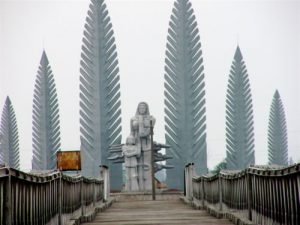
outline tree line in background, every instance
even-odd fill
[[[168,187],[183,189],[183,168],[187,163],[194,162],[198,174],[207,173],[206,120],[205,78],[200,38],[195,15],[190,0],[175,0],[170,19],[166,47],[164,85],[165,123],[165,133],[166,143],[172,147],[166,152],[173,157],[168,163],[177,166],[173,169],[167,171],[167,181]],[[83,169],[84,176],[96,176],[100,164],[109,165],[112,171],[111,180],[113,189],[120,189],[122,178],[121,166],[110,163],[107,159],[109,145],[121,143],[121,121],[120,78],[114,34],[108,11],[104,0],[91,0],[84,28],[80,68],[80,134]],[[237,45],[229,75],[226,99],[226,159],[216,166],[214,170],[227,169],[236,170],[243,169],[255,163],[254,126],[252,98],[249,78],[244,60],[239,46]],[[60,130],[59,109],[54,78],[46,53],[43,51],[34,89],[32,119],[32,144],[33,148],[32,169],[37,170],[50,170],[56,168],[56,152],[60,150]],[[269,164],[288,165],[288,143],[286,122],[283,105],[278,91],[276,89],[270,109],[268,132],[268,152]],[[19,165],[19,150],[17,122],[11,101],[8,96],[2,112],[0,135],[0,161],[18,169]]]

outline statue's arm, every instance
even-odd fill
[[[128,152],[124,155],[127,157],[130,157],[137,156],[137,151],[133,151],[132,152]]]
[[[139,155],[138,146],[134,145],[129,145],[131,146],[124,145],[126,146],[123,146],[122,150],[122,154],[126,157],[130,157],[137,156]]]

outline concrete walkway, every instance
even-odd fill
[[[110,208],[103,212],[98,213],[95,220],[91,222],[85,223],[83,225],[149,225],[147,224],[156,225],[182,225],[186,224],[191,225],[233,225],[230,221],[226,219],[218,219],[213,217],[209,215],[206,211],[196,210],[189,206],[184,204],[181,200],[171,200],[143,201],[139,200],[131,201],[122,201],[114,203]]]

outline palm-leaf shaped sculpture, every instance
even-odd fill
[[[227,169],[236,170],[244,169],[255,162],[254,151],[254,128],[253,119],[252,100],[249,80],[248,75],[244,61],[239,47],[237,47],[234,57],[230,72],[227,92],[226,107],[226,139],[227,159],[226,157],[227,165]]]
[[[276,90],[275,94],[274,94],[271,106],[269,118],[268,137],[268,152],[269,164],[273,164],[287,166],[288,164],[288,147],[287,128],[286,123],[285,114],[282,102],[278,91]]]
[[[187,163],[194,162],[198,174],[207,173],[207,167],[206,136],[205,95],[204,70],[199,32],[197,27],[197,23],[191,3],[187,0],[179,0],[175,1],[169,25],[165,63],[165,90],[164,94],[165,98],[165,132],[166,143],[171,146],[170,150],[167,150],[167,154],[171,155],[173,159],[168,160],[169,164],[175,165],[175,168],[167,171],[167,181],[168,187],[182,189],[183,187],[183,173],[184,167]]]
[[[33,103],[33,139],[32,137],[33,145],[33,149],[32,170],[51,170],[56,168],[56,152],[60,150],[60,126],[59,113],[58,102],[55,83],[52,71],[47,57],[45,51],[43,51],[36,79],[34,92]]]
[[[106,5],[103,0],[92,0],[90,4],[85,26],[83,41],[81,58],[80,79],[80,121],[81,143],[81,148],[83,160],[83,174],[87,176],[91,176],[95,177],[99,176],[99,165],[109,165],[111,174],[111,189],[120,189],[122,182],[122,174],[121,165],[113,164],[108,160],[109,154],[109,146],[121,143],[121,109],[119,76],[119,72],[116,48],[114,34]]]
[[[18,169],[19,169],[19,142],[18,129],[15,114],[13,107],[13,106],[9,97],[7,97],[5,103],[2,114],[0,132],[0,163],[4,163],[13,168]]]

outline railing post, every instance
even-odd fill
[[[184,179],[185,185],[185,195],[187,199],[190,199],[189,183],[189,176],[190,178],[189,171],[189,166],[191,164],[188,164],[187,166],[186,164],[184,175],[185,173],[185,181]]]
[[[96,181],[94,178],[93,187],[93,207],[95,207],[96,203]]]
[[[185,168],[185,176],[186,192],[186,197],[187,199],[192,200],[193,198],[193,190],[192,179],[194,175],[194,165],[195,164],[192,163],[188,164]]]
[[[84,216],[85,211],[84,210],[84,194],[83,181],[83,177],[81,177],[80,184],[80,194],[81,208],[81,216]]]
[[[222,201],[222,191],[223,187],[222,183],[222,179],[219,173],[218,178],[218,184],[219,198],[219,210],[221,211],[223,210],[222,203],[223,199]]]
[[[205,200],[204,185],[204,179],[205,178],[201,177],[201,186],[202,192],[201,190],[202,204],[202,208],[204,209],[205,204]]]
[[[8,175],[7,177],[7,181],[5,185],[4,202],[4,224],[7,225],[11,225],[12,223],[12,204],[11,187],[11,175],[10,170],[8,167],[6,171]]]
[[[189,176],[188,173],[188,168],[187,170],[188,164],[186,167],[185,165],[184,172],[184,194],[187,199],[188,197],[188,188],[187,184],[188,182],[187,181]]]
[[[185,197],[186,195],[186,175],[187,171],[186,173],[186,167],[184,167],[184,173],[183,171],[184,180],[184,184],[183,182],[184,186],[184,193],[183,193]]]
[[[106,202],[108,200],[110,193],[110,187],[109,172],[109,168],[107,166],[103,165],[101,165],[100,168],[100,178],[103,179],[104,183],[103,197],[103,201]]]
[[[300,175],[299,173],[296,177],[295,190],[295,192],[298,190],[299,193],[300,187]],[[300,204],[296,204],[296,212],[298,212],[294,215],[296,215],[296,219],[294,220],[299,221],[300,221],[300,214],[299,216],[300,210]],[[299,172],[300,170],[300,166],[299,164],[296,168],[298,169]],[[295,199],[296,199],[297,194],[295,193],[295,197],[294,195]]]
[[[190,197],[192,201],[194,196],[193,187],[193,177],[195,176],[194,163],[192,163],[189,168],[190,180],[189,178],[190,193]]]
[[[58,225],[62,225],[62,174],[60,171],[59,175],[58,190],[58,196],[57,194],[58,202]]]
[[[248,197],[247,195],[248,201],[248,218],[251,222],[252,220],[252,183],[251,176],[249,172],[246,172],[247,181]]]

